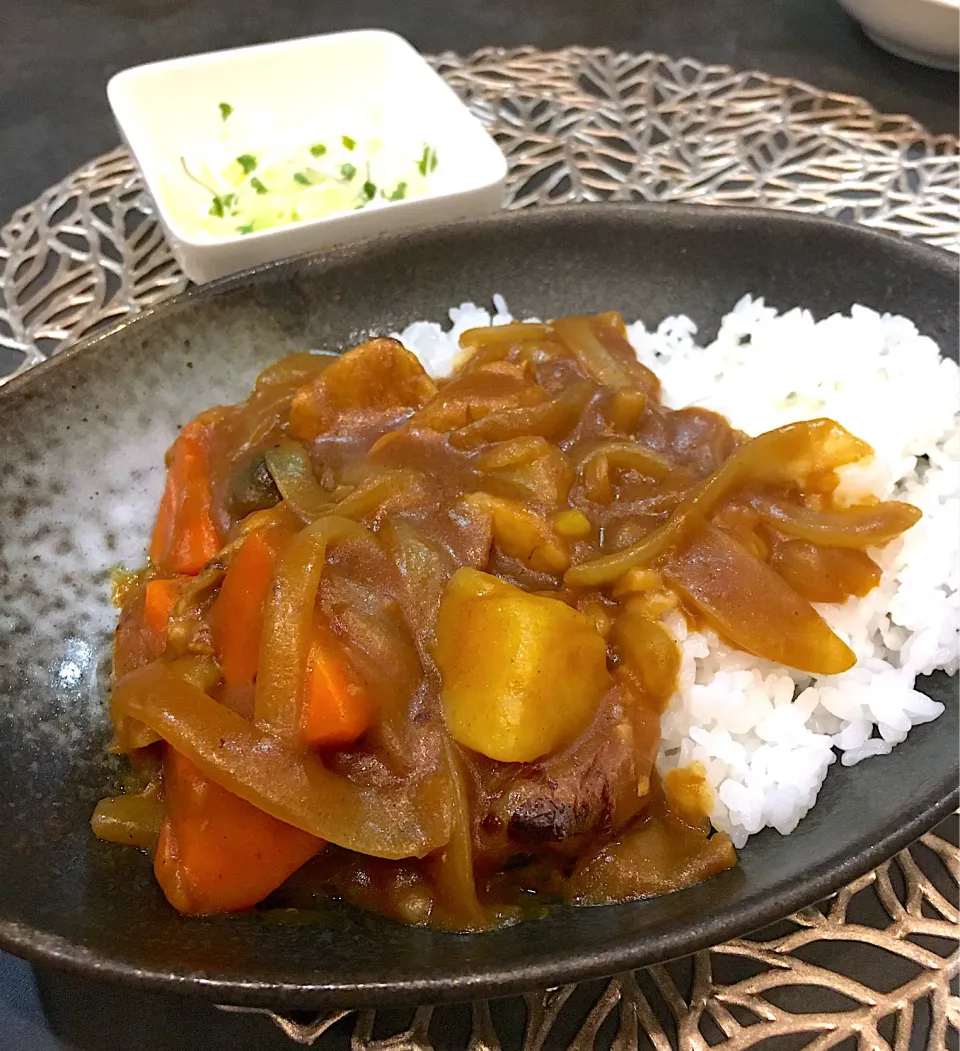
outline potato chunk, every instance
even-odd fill
[[[560,601],[530,594],[491,575],[465,567],[452,576],[438,613],[435,656],[442,678],[441,700],[448,728],[455,741],[493,759],[508,762],[532,761],[573,740],[589,724],[610,681],[606,665],[606,645],[591,619]]]
[[[465,497],[463,502],[469,509],[490,514],[493,538],[504,554],[522,560],[535,571],[558,574],[564,572],[570,564],[570,556],[567,544],[554,530],[544,517],[529,509],[520,501],[493,496],[484,492],[476,492]]]

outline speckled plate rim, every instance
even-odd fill
[[[823,864],[777,894],[759,893],[723,910],[640,941],[628,941],[572,964],[565,959],[536,962],[515,959],[490,972],[457,976],[457,980],[416,978],[364,984],[239,980],[143,968],[114,960],[62,938],[20,923],[0,919],[0,947],[27,960],[94,979],[168,993],[192,995],[219,1002],[274,1008],[366,1007],[375,1004],[406,1006],[496,997],[601,977],[682,957],[760,929],[826,897],[888,859],[930,830],[960,805],[960,753],[956,766],[930,785],[920,806],[906,821],[891,818],[871,845],[857,854]],[[322,253],[309,253],[243,271],[188,291],[116,323],[31,368],[0,389],[0,420],[7,399],[30,390],[63,362],[96,354],[102,345],[116,335],[225,292],[311,269],[328,270],[362,258],[365,254],[426,240],[441,233],[523,225],[550,227],[559,213],[613,219],[627,212],[646,211],[651,221],[686,219],[690,224],[736,223],[824,228],[901,253],[906,259],[957,276],[958,258],[950,252],[880,231],[812,215],[740,206],[657,203],[591,203],[549,206],[527,211],[499,212],[485,218],[427,227],[363,240]]]
[[[218,1003],[282,1010],[356,1009],[375,1006],[408,1007],[503,997],[595,979],[688,956],[765,927],[823,899],[900,852],[937,825],[960,805],[960,787],[940,785],[933,792],[939,796],[907,822],[896,826],[869,849],[840,864],[809,873],[808,879],[775,899],[766,894],[719,915],[700,921],[692,937],[686,927],[674,934],[632,943],[594,956],[574,969],[565,961],[534,964],[521,960],[501,968],[495,975],[458,976],[458,982],[416,979],[359,986],[333,983],[236,981],[141,968],[110,960],[61,938],[15,923],[0,920],[0,947],[34,964],[48,966],[84,977],[162,993],[195,996]],[[484,937],[480,934],[453,937]]]

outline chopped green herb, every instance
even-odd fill
[[[417,164],[420,174],[424,177],[436,170],[438,161],[436,150],[429,145],[425,145],[420,159]]]
[[[390,172],[377,170],[378,181],[373,179],[367,140],[339,133],[332,136],[331,143],[304,141],[276,165],[272,156],[244,152],[230,159],[229,151],[214,174],[205,177],[209,162],[195,175],[181,156],[180,163],[187,178],[206,191],[190,200],[206,230],[233,229],[239,234],[248,234],[302,218],[297,205],[307,200],[301,193],[308,188],[333,191],[319,194],[320,200],[311,200],[310,211],[330,212],[352,208],[361,209],[378,200],[389,202],[403,201],[422,192],[420,177],[427,177],[438,168],[437,148],[422,140],[419,155],[411,149]],[[217,104],[222,122],[226,122],[236,114],[233,104],[222,102]],[[270,195],[270,208],[265,212],[252,200],[254,195]],[[233,138],[225,128],[220,138],[223,143]],[[314,164],[314,158],[330,158],[330,163]],[[238,142],[236,148],[254,147],[255,143]],[[343,151],[351,153],[350,162],[342,163]],[[203,213],[206,206],[208,216],[219,220],[211,224]],[[373,151],[379,151],[379,140],[374,140]],[[235,192],[220,192],[229,187]]]
[[[227,212],[231,209],[236,200],[236,195],[232,193],[221,195],[213,196],[211,207],[208,214],[219,218],[223,218]]]

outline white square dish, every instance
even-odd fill
[[[120,132],[139,166],[177,261],[192,280],[201,283],[267,262],[390,231],[480,215],[499,208],[508,166],[498,146],[452,91],[405,39],[384,30],[359,30],[201,54],[133,67],[113,76],[107,87],[108,98]],[[276,142],[313,142],[318,129],[340,128],[347,135],[352,127],[373,122],[410,141],[412,150],[430,143],[439,162],[423,195],[242,233],[217,236],[191,225],[191,216],[202,216],[212,197],[185,170],[182,158],[222,134],[221,103]]]

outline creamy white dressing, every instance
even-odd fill
[[[305,220],[315,219],[424,196],[439,162],[435,147],[392,134],[390,129],[373,121],[347,130],[325,127],[311,133],[311,139],[291,141],[289,135],[277,136],[265,121],[240,118],[226,102],[220,104],[219,134],[187,150],[181,158],[183,192],[172,195],[171,208],[188,236],[205,235],[220,237],[247,234]]]

